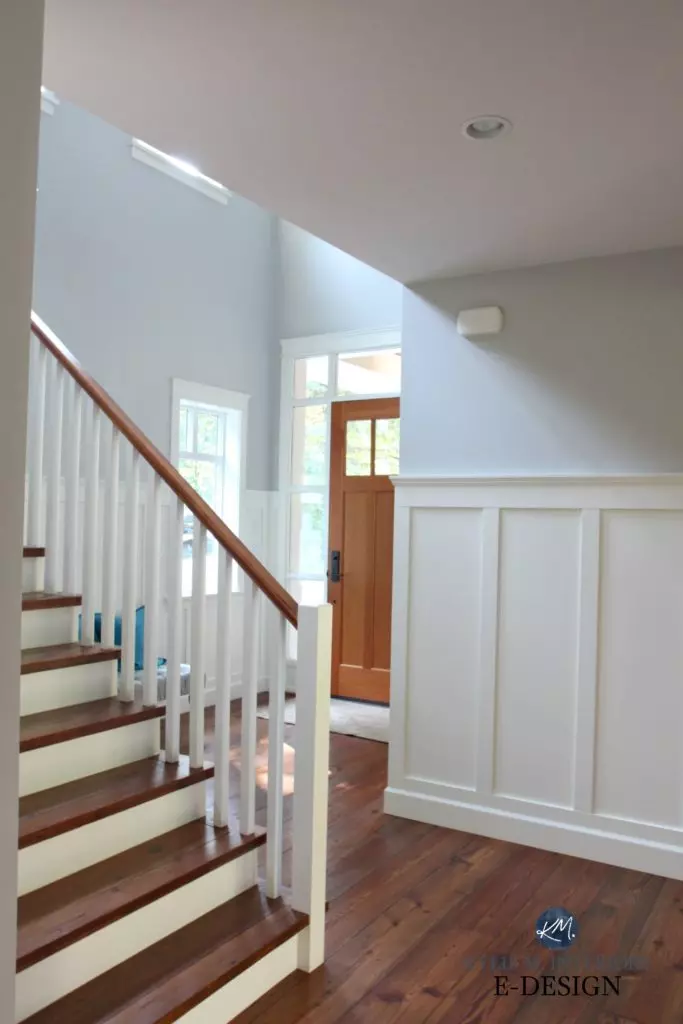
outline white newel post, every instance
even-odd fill
[[[294,741],[295,751],[292,857],[292,905],[294,909],[309,915],[309,928],[302,936],[299,957],[299,969],[311,972],[324,962],[328,808],[329,738],[332,631],[332,605],[326,604],[316,607],[299,606],[296,685],[297,709]]]

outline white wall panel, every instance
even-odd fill
[[[561,806],[571,806],[576,696],[579,559],[579,513],[573,510],[504,510],[501,515],[499,559],[499,593],[494,792]]]
[[[386,809],[391,813],[683,879],[683,475],[615,477],[400,478],[396,484],[391,733]]]
[[[683,825],[683,511],[609,511],[603,514],[601,612],[595,776],[595,810],[610,816],[677,827]]]
[[[449,511],[417,508],[412,516],[410,570],[412,585],[409,617],[406,758],[406,774],[442,782],[452,786],[473,788],[475,777],[477,688],[479,666],[479,638],[481,571],[481,512],[474,510]]]

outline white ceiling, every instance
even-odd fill
[[[683,243],[683,0],[47,0],[44,83],[58,93],[167,152],[190,159],[213,178],[402,281]],[[460,125],[468,116],[501,113],[514,121],[513,132],[495,141],[475,143],[461,136]]]

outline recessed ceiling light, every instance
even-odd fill
[[[512,124],[507,118],[496,115],[481,115],[470,119],[463,124],[462,129],[463,133],[469,138],[475,140],[488,140],[500,137],[503,134],[511,130]]]

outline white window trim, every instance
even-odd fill
[[[401,329],[398,325],[384,328],[333,333],[281,340],[282,361],[281,366],[279,485],[281,512],[278,530],[277,558],[278,578],[286,589],[295,580],[310,581],[326,580],[325,576],[292,573],[289,562],[290,503],[292,493],[315,493],[323,495],[324,520],[325,524],[324,551],[328,546],[329,514],[329,482],[331,406],[333,402],[352,400],[370,400],[374,398],[400,397],[399,393],[376,395],[337,396],[336,360],[331,360],[327,396],[313,399],[294,399],[294,364],[297,359],[313,356],[334,356],[348,352],[365,351],[376,349],[401,349]],[[292,485],[291,449],[294,408],[318,404],[328,404],[326,457],[327,477],[324,485]]]
[[[203,174],[191,165],[171,156],[140,140],[133,138],[131,146],[131,153],[133,158],[200,192],[206,196],[223,205],[227,204],[233,193],[223,185]]]
[[[248,436],[248,414],[250,395],[196,382],[187,381],[179,378],[172,378],[171,439],[170,450],[172,465],[178,470],[179,454],[179,417],[181,401],[196,402],[238,411],[242,414],[241,424],[240,445],[239,530],[243,531],[245,516],[245,507]],[[241,572],[236,575],[237,589],[241,591]]]

